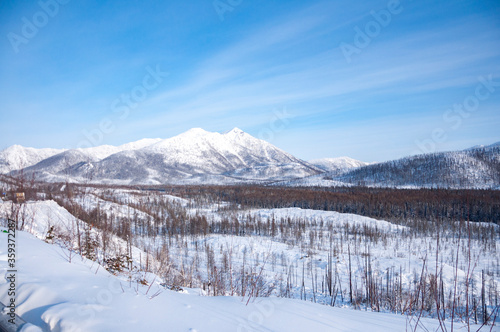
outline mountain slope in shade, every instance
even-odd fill
[[[33,165],[47,158],[65,151],[64,149],[50,149],[52,148],[38,149],[29,147],[25,147],[18,145],[14,145],[0,151],[0,174],[6,173],[28,167]]]
[[[75,169],[87,166],[97,162],[111,155],[119,152],[142,148],[159,141],[162,139],[143,139],[138,141],[129,143],[123,145],[117,146],[106,145],[88,148],[67,150],[49,157],[25,169],[26,174],[34,174],[39,179],[50,181],[66,181],[70,180]],[[86,178],[85,181],[91,180],[90,178]]]
[[[104,145],[90,148],[67,150],[69,149],[55,149],[49,148],[39,149],[14,145],[5,149],[0,152],[0,175],[9,172],[31,167],[43,161],[43,162],[34,169],[46,171],[56,172],[80,162],[98,161],[116,153],[127,150],[139,149],[161,141],[161,139],[141,139],[141,140],[118,146]]]

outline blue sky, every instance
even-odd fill
[[[306,160],[325,157],[347,156],[366,161],[382,161],[418,153],[458,149],[500,141],[500,5],[497,1],[271,1],[228,0],[204,1],[93,1],[62,0],[22,1],[4,0],[0,4],[0,149],[16,144],[34,147],[76,148],[99,144],[117,145],[144,138],[168,138],[194,127],[221,132],[237,127]]]

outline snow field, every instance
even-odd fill
[[[345,308],[335,308],[297,300],[273,298],[259,298],[247,305],[238,297],[210,297],[200,296],[192,289],[187,294],[166,290],[154,282],[151,287],[138,284],[129,285],[128,281],[111,274],[97,264],[76,255],[70,264],[61,252],[61,248],[47,244],[24,232],[17,232],[19,247],[19,282],[17,286],[17,311],[24,319],[46,331],[230,331],[403,331],[414,326],[416,321],[403,316],[384,313],[357,311]],[[435,330],[438,326],[437,321],[423,318],[418,325]],[[6,302],[6,282],[1,282],[0,287],[0,299]],[[6,249],[0,248],[0,262],[6,263]],[[150,282],[154,279],[153,275],[146,276]],[[32,327],[28,331],[38,331]]]
[[[158,324],[171,324],[175,331],[220,331],[222,325],[227,324],[229,331],[279,331],[283,330],[360,331],[404,331],[417,322],[417,317],[398,316],[388,312],[395,310],[383,305],[377,308],[367,302],[367,281],[372,278],[377,286],[390,285],[401,285],[404,291],[415,293],[422,273],[439,275],[445,294],[450,293],[457,286],[457,295],[480,295],[484,270],[490,310],[498,298],[500,276],[498,248],[498,228],[490,224],[474,225],[492,234],[493,240],[458,238],[452,234],[443,232],[438,240],[436,235],[430,234],[417,236],[410,227],[350,214],[293,208],[228,211],[224,205],[199,204],[192,201],[168,195],[124,190],[92,190],[73,199],[87,211],[98,209],[110,219],[128,218],[133,215],[151,225],[155,216],[145,208],[167,202],[185,210],[186,215],[204,215],[214,226],[226,219],[237,219],[241,224],[258,222],[264,225],[274,220],[277,230],[274,235],[252,233],[236,235],[214,233],[178,236],[135,234],[129,243],[115,235],[108,235],[108,257],[130,252],[133,267],[114,276],[102,266],[103,252],[96,253],[100,264],[83,258],[77,253],[74,237],[76,223],[83,223],[54,201],[30,202],[14,213],[24,222],[24,229],[44,240],[51,225],[74,241],[70,244],[55,240],[65,248],[38,242],[29,235],[22,235],[37,254],[24,256],[25,264],[20,280],[30,280],[19,287],[22,301],[18,312],[28,321],[47,330],[71,330],[77,326],[82,331],[129,330],[146,327],[163,330]],[[280,223],[300,226],[300,236],[280,231]],[[435,329],[440,325],[436,319],[418,320],[421,329]],[[349,301],[349,274],[357,307],[364,311],[341,308],[354,306]],[[0,216],[13,215],[12,203],[0,203]],[[327,275],[334,276],[334,295],[327,288]],[[91,231],[96,240],[103,238],[102,230],[93,227]],[[185,291],[180,293],[167,290],[164,286],[181,286]],[[164,306],[165,311],[177,313],[164,319],[158,306]],[[63,274],[68,265],[68,275],[60,278],[50,275],[59,271]],[[469,291],[463,287],[469,269]],[[457,317],[457,326],[464,323],[464,317]],[[197,307],[195,320],[191,320],[193,307]],[[91,297],[80,297],[80,289]],[[206,297],[214,295],[232,295],[232,297]],[[45,271],[50,262],[55,270]],[[5,291],[0,287],[0,294],[5,301]],[[168,218],[167,214],[160,212],[159,217]],[[183,318],[194,323],[178,322]],[[436,317],[429,312],[422,316]],[[87,323],[91,314],[93,323]],[[0,260],[7,259],[4,252]]]

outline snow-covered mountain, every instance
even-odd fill
[[[500,189],[500,143],[474,147],[461,151],[426,154],[375,164],[371,164],[346,157],[321,159],[305,162],[263,140],[258,139],[237,128],[224,133],[209,132],[199,128],[195,128],[174,137],[166,139],[146,139],[118,146],[107,145],[83,149],[64,150],[27,148],[14,146],[0,152],[0,169],[3,173],[24,168],[24,174],[46,181],[62,181],[119,184],[195,184],[273,183],[277,185],[302,186],[351,186],[408,187],[489,188]]]
[[[345,169],[335,168],[335,163],[332,163],[332,170],[323,173],[289,181],[278,182],[274,185],[309,187],[366,186],[379,187],[418,188],[465,188],[500,189],[500,142],[485,146],[477,146],[462,151],[446,152],[418,155],[380,163],[358,165],[354,163],[348,164]],[[310,162],[326,170],[329,164],[323,160]]]
[[[76,176],[83,177],[91,168],[95,178],[105,181],[118,181],[124,183],[190,183],[195,182],[208,183],[220,183],[248,181],[268,181],[272,179],[284,179],[300,177],[320,173],[320,170],[264,141],[253,137],[237,128],[225,133],[209,132],[199,128],[195,128],[177,136],[157,142],[142,149],[124,151],[110,156],[97,163],[90,165],[83,165],[74,171]],[[259,168],[264,171],[257,171]]]
[[[28,173],[33,173],[40,179],[51,181],[65,181],[118,183],[123,184],[137,183],[146,184],[181,183],[222,183],[272,181],[297,178],[321,173],[322,170],[283,151],[269,143],[254,137],[237,128],[225,133],[209,132],[199,128],[195,128],[171,138],[165,139],[142,140],[117,147],[103,146],[85,149],[68,150],[52,156],[24,170]]]
[[[53,149],[49,148],[43,149],[38,149],[29,147],[25,147],[18,145],[14,145],[1,151],[0,152],[0,174],[7,173],[12,171],[19,170],[23,168],[31,166],[47,158],[65,151],[64,149]]]
[[[218,174],[246,167],[259,165],[274,164],[302,163],[302,161],[264,141],[253,137],[237,128],[223,134],[209,132],[199,128],[195,128],[177,136],[159,142],[149,146],[142,150],[144,153],[163,156],[163,162],[167,165],[177,165],[182,168],[186,166],[198,172],[207,173]]]
[[[143,148],[156,143],[163,139],[158,138],[154,139],[150,139],[146,138],[147,139],[143,139],[118,146],[105,145],[93,147],[82,149],[77,149],[90,157],[91,159],[94,158],[101,160],[113,154],[118,153],[124,151],[135,150]]]
[[[79,166],[97,162],[113,154],[123,151],[127,151],[142,148],[160,141],[162,139],[143,139],[138,141],[129,143],[123,145],[117,146],[106,145],[81,149],[62,150],[62,152],[52,155],[24,169],[27,175],[34,173],[38,179],[50,181],[66,181],[70,180],[74,169]]]
[[[41,168],[47,168],[47,171],[57,172],[77,162],[88,161],[97,161],[119,152],[127,150],[139,149],[144,147],[161,141],[161,139],[144,139],[118,146],[104,145],[90,148],[69,150],[65,149],[59,149],[45,148],[39,149],[17,145],[12,146],[0,151],[0,175],[32,166],[44,161]]]
[[[439,188],[500,188],[500,146],[494,144],[490,146],[474,148],[461,151],[433,153],[413,156],[354,169],[334,179],[351,185],[361,185],[391,187],[416,187]]]
[[[311,160],[308,162],[322,169],[327,172],[332,172],[339,173],[356,168],[368,165],[371,163],[361,161],[348,157],[339,157],[335,158],[327,158]]]

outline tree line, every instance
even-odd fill
[[[496,224],[500,223],[500,190],[482,190],[434,189],[402,189],[354,187],[320,188],[293,188],[254,186],[166,186],[150,188],[163,191],[170,194],[195,200],[210,197],[211,201],[230,202],[229,208],[281,208],[294,207],[356,214],[374,218],[379,218],[399,222],[410,219],[415,220],[467,220],[475,222],[492,222]]]

